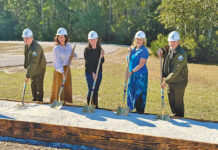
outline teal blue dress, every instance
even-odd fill
[[[146,102],[147,93],[148,79],[148,70],[146,64],[145,62],[145,65],[136,72],[135,72],[129,77],[127,93],[127,104],[129,108],[130,111],[136,108],[135,104],[140,95],[142,95],[142,98],[143,102],[141,106],[141,108],[145,108]],[[145,46],[141,46],[137,51],[136,48],[133,49],[130,54],[129,67],[129,72],[131,72],[138,64],[139,66],[140,59],[143,58],[147,60],[149,56],[149,54],[147,49]]]

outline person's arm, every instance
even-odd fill
[[[129,76],[133,74],[133,73],[138,71],[139,70],[145,65],[147,60],[149,56],[149,54],[146,48],[144,51],[143,50],[140,56],[140,60],[139,63],[134,69],[129,72]]]
[[[25,44],[24,49],[24,68],[27,69],[28,67],[28,57],[27,59],[28,55],[27,46]]]
[[[136,72],[142,68],[146,63],[147,60],[149,56],[149,54],[147,50],[148,49],[144,49],[141,53],[140,55],[140,59],[139,63],[132,71],[132,73]]]
[[[140,58],[140,61],[138,65],[131,71],[132,73],[136,72],[142,68],[145,64],[146,63],[146,59],[144,58]]]

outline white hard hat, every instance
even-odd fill
[[[135,34],[135,38],[146,38],[146,36],[144,32],[143,31],[139,31]]]
[[[65,28],[60,28],[57,30],[57,34],[55,35],[67,35],[67,32]]]
[[[90,31],[88,35],[88,39],[97,39],[98,37],[98,36],[97,32],[93,31]]]
[[[168,41],[179,41],[180,39],[179,33],[175,31],[172,31],[168,36]]]
[[[33,34],[31,30],[27,28],[23,30],[22,37],[33,37]]]

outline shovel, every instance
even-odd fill
[[[59,110],[63,105],[63,103],[60,99],[61,94],[63,90],[64,86],[66,80],[64,79],[63,79],[60,90],[59,89],[58,100],[54,100],[54,101],[51,105],[50,107],[53,108],[55,108]],[[66,71],[66,78],[70,67],[71,62],[73,58],[73,55],[75,50],[76,44],[75,44],[72,50],[71,55],[69,59],[68,64]]]
[[[119,116],[122,115],[124,116],[128,116],[129,110],[129,108],[125,105],[126,95],[127,86],[128,78],[126,77],[125,80],[124,89],[123,98],[123,102],[121,107],[120,105],[117,109],[117,114],[115,115]],[[126,75],[128,74],[129,68],[129,63],[131,51],[130,51],[128,55],[128,59],[126,71]]]
[[[100,55],[97,68],[96,72],[96,76],[93,83],[91,92],[90,101],[91,99],[90,103],[89,104],[84,106],[82,112],[87,113],[93,113],[95,110],[95,108],[92,102],[91,101],[93,101],[94,92],[97,80],[99,70],[101,61],[102,53],[102,51],[100,51]],[[91,102],[91,106],[90,104]]]
[[[27,82],[25,81],[23,90],[22,95],[22,103],[18,105],[18,109],[19,108],[23,109],[27,107],[26,106],[24,103],[24,99],[26,88]]]
[[[161,101],[162,111],[160,115],[157,115],[157,119],[164,120],[168,120],[166,121],[170,120],[170,116],[167,114],[165,114],[164,107],[164,90],[165,89],[161,88]],[[160,71],[161,83],[161,85],[163,81],[162,70],[162,57],[160,57]]]

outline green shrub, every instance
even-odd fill
[[[158,40],[153,41],[151,44],[151,48],[150,49],[152,53],[152,55],[158,56],[157,55],[157,51],[159,48],[163,48],[164,47],[168,44],[167,38],[168,37],[161,34],[158,34],[157,39]]]

